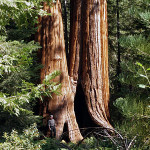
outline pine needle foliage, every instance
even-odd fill
[[[117,5],[116,1],[108,0],[108,7],[109,35],[110,65],[111,94],[111,98],[113,102],[112,111],[112,119],[115,126],[120,129],[129,137],[133,137],[137,134],[137,148],[142,149],[148,149],[149,137],[149,129],[150,111],[149,107],[150,101],[149,99],[150,95],[149,82],[150,74],[149,70],[150,58],[150,40],[149,36],[150,30],[150,15],[149,11],[150,9],[149,0],[119,0],[119,32],[120,36],[119,41],[117,39]],[[120,72],[118,77],[117,75],[118,53],[118,43],[119,42],[120,46],[120,60],[121,58],[120,67]],[[117,88],[119,82],[119,93]]]

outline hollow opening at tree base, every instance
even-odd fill
[[[77,121],[77,122],[79,126],[82,136],[84,136],[93,129],[92,128],[92,127],[96,127],[98,126],[91,118],[90,114],[89,114],[86,102],[84,93],[82,87],[82,86],[80,83],[77,87],[77,88],[74,104],[75,113]]]
[[[63,140],[68,143],[69,142],[70,142],[68,130],[68,124],[66,123],[64,124],[63,133],[61,137],[61,140]]]

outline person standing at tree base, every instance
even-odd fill
[[[53,119],[53,115],[50,115],[50,120],[48,120],[48,125],[50,132],[50,137],[56,137],[56,131],[55,124],[55,120]]]

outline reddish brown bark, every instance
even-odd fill
[[[53,7],[50,7],[44,3],[44,9],[51,13],[51,16],[45,16],[39,19],[39,25],[42,26],[38,29],[37,40],[41,43],[42,49],[42,58],[41,60],[44,67],[41,71],[41,82],[45,77],[45,76],[55,70],[61,70],[61,75],[54,80],[57,82],[61,82],[62,85],[61,92],[62,95],[53,95],[52,99],[49,98],[45,100],[43,108],[43,116],[45,119],[45,123],[46,125],[49,114],[53,114],[56,121],[57,138],[59,138],[63,131],[64,124],[66,123],[68,127],[69,135],[70,140],[76,142],[82,139],[76,120],[76,117],[74,111],[74,100],[79,74],[81,77],[82,86],[86,97],[87,106],[90,114],[92,118],[97,124],[108,128],[112,128],[107,118],[109,115],[108,105],[109,97],[109,90],[108,67],[108,51],[107,18],[107,5],[106,0],[71,0],[71,14],[70,39],[68,68],[66,58],[64,37],[63,30],[63,26],[61,12],[61,5],[59,0],[51,6]],[[81,72],[79,72],[79,68],[81,68]]]
[[[108,63],[108,32],[107,15],[107,4],[106,0],[101,0],[101,22],[100,20],[101,24],[101,41],[102,47],[101,45],[102,49],[102,74],[103,86],[102,91],[103,89],[103,95],[105,110],[108,117],[109,117],[109,111],[108,107],[109,99],[109,81],[108,66],[109,68]]]
[[[108,42],[107,37],[108,39],[107,30],[107,16],[106,1],[104,0],[99,1],[97,0],[83,0],[83,4],[82,21],[83,21],[82,28],[82,45],[83,53],[82,58],[83,62],[82,69],[82,84],[86,98],[86,100],[89,112],[93,120],[98,124],[104,127],[108,128],[112,128],[112,127],[109,122],[107,117],[109,114],[108,108],[109,92],[108,68]]]
[[[80,50],[81,46],[80,47],[81,41],[81,31],[80,27],[81,23],[80,25],[81,17],[81,0],[71,0],[70,3],[71,7],[70,28],[70,37],[69,54],[69,69],[68,67],[69,71],[69,75],[72,81],[75,83],[77,82],[79,73],[80,54]],[[74,92],[76,92],[76,84],[72,84],[74,85]]]
[[[54,80],[56,82],[60,82],[62,85],[61,91],[61,95],[56,95],[54,94],[52,99],[48,98],[45,100],[43,110],[43,116],[45,119],[45,125],[47,125],[47,120],[50,114],[53,114],[56,121],[56,137],[59,138],[62,134],[65,122],[67,124],[68,128],[69,136],[70,140],[74,142],[78,141],[82,139],[82,137],[79,130],[74,111],[74,94],[71,87],[71,82],[68,74],[68,70],[66,56],[65,47],[64,36],[62,19],[61,12],[61,5],[59,1],[59,0],[56,1],[58,2],[54,3],[52,7],[50,7],[44,3],[44,10],[47,10],[50,14],[51,12],[51,16],[44,16],[42,19],[42,32],[43,34],[41,38],[37,38],[42,42],[38,41],[42,44],[42,63],[44,67],[41,71],[41,82],[45,77],[46,75],[54,71],[55,70],[59,70],[61,71],[61,75]]]

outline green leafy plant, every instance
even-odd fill
[[[139,76],[145,79],[146,79],[147,83],[148,84],[139,84],[139,87],[142,88],[146,88],[146,87],[150,88],[150,78],[149,80],[150,76],[148,72],[150,71],[150,68],[145,69],[145,68],[141,63],[137,62],[136,64],[141,67],[139,68],[142,68],[143,72],[141,75],[139,72]],[[143,75],[143,73],[144,73],[144,74]]]
[[[44,16],[49,14],[41,8],[43,8],[42,4],[42,0],[7,0],[1,0],[0,3],[0,10],[1,14],[0,23],[0,29],[1,33],[6,32],[6,25],[10,25],[10,20],[13,20],[17,27],[21,29],[30,29],[34,28],[35,24],[37,23],[38,15]],[[50,1],[52,0],[47,0],[48,3],[52,2]]]
[[[36,58],[34,54],[40,47],[38,43],[36,43],[33,41],[26,43],[23,41],[6,41],[6,37],[2,36],[0,36],[0,88],[1,92],[6,93],[10,95],[15,95],[16,93],[21,91],[22,81],[23,80],[27,81],[25,82],[30,82],[33,75],[34,75],[35,80],[37,78],[36,75],[37,70],[39,70],[41,65],[35,62],[35,58]],[[34,63],[34,67],[33,65]]]
[[[22,89],[22,93],[16,93],[18,94],[14,96],[10,96],[8,98],[4,93],[0,93],[0,105],[4,107],[3,108],[6,112],[6,110],[11,114],[17,115],[17,117],[20,113],[20,111],[26,111],[23,107],[24,104],[28,103],[32,100],[38,98],[42,100],[43,100],[43,96],[52,97],[51,95],[52,93],[59,94],[60,94],[60,92],[61,84],[56,83],[51,81],[53,79],[57,76],[61,74],[60,73],[59,71],[54,71],[54,72],[46,76],[45,80],[43,80],[43,84],[38,84],[40,85],[35,86],[26,82],[24,82],[26,88]],[[28,110],[27,111],[28,113]]]
[[[11,134],[10,132],[10,136],[8,133],[4,133],[4,137],[5,141],[6,142],[0,143],[0,149],[3,150],[8,150],[12,149],[17,150],[21,149],[28,150],[40,150],[42,149],[42,145],[46,143],[46,141],[44,140],[38,140],[39,136],[39,132],[38,131],[37,126],[35,123],[33,124],[29,127],[30,128],[24,129],[22,134],[17,134],[19,133],[15,130],[12,130]]]
[[[45,144],[42,145],[42,150],[51,150],[49,149],[54,150],[62,149],[62,150],[64,149],[59,147],[62,147],[60,145],[60,141],[59,141],[55,139],[49,138],[45,138]],[[66,149],[65,149],[63,150],[68,150]]]

